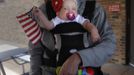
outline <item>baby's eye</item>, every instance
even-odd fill
[[[64,8],[64,10],[67,10],[67,8]]]
[[[72,10],[76,10],[76,8],[72,8]]]

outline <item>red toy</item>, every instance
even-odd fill
[[[52,0],[52,6],[55,12],[61,11],[59,10],[61,9],[63,2],[63,0]]]

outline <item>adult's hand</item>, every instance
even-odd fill
[[[78,70],[79,64],[81,63],[81,59],[79,55],[76,53],[75,53],[67,59],[64,63],[60,70],[59,75],[76,75]]]

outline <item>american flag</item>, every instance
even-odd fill
[[[16,16],[17,19],[24,30],[25,33],[30,41],[35,45],[41,40],[41,36],[42,34],[41,30],[39,26],[35,20],[36,19],[34,19],[30,16],[31,10],[30,11],[20,15]]]

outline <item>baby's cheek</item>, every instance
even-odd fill
[[[67,18],[66,13],[67,15],[67,12],[63,12],[62,15],[65,20]]]
[[[78,15],[77,11],[73,11],[73,12],[75,15],[76,17]]]
[[[66,11],[62,8],[59,12],[61,13],[59,14],[64,14],[65,12]]]

